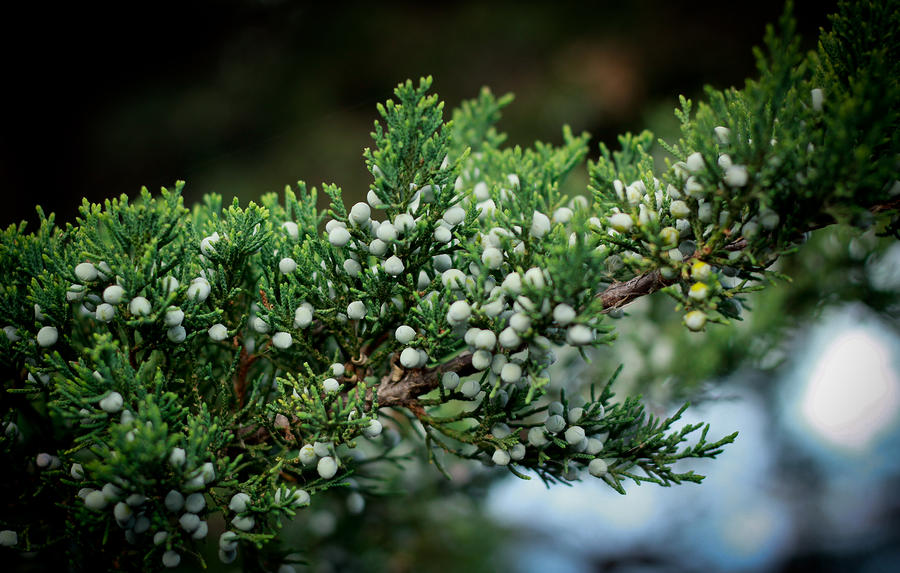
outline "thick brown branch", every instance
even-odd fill
[[[476,371],[472,366],[472,353],[465,352],[436,368],[428,369],[414,369],[406,370],[394,365],[389,373],[382,378],[377,390],[378,405],[382,407],[389,406],[399,406],[414,407],[418,396],[425,394],[438,387],[445,372],[455,372],[461,376],[472,374]]]
[[[665,280],[657,269],[650,272],[637,276],[625,282],[618,282],[611,285],[600,294],[604,310],[620,308],[638,298],[652,293],[674,283],[675,280]]]

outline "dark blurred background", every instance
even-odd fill
[[[397,82],[431,73],[437,90],[450,109],[488,84],[497,93],[514,92],[517,98],[502,124],[513,143],[527,144],[538,138],[556,142],[563,122],[609,143],[624,130],[672,129],[671,111],[679,93],[698,96],[702,85],[737,86],[754,73],[751,47],[760,43],[766,23],[777,20],[784,3],[770,0],[747,3],[661,1],[552,3],[305,3],[282,0],[222,0],[212,1],[93,3],[7,2],[0,18],[0,45],[3,55],[3,121],[0,130],[0,189],[7,200],[0,222],[4,225],[26,218],[33,220],[36,202],[70,221],[83,196],[94,202],[123,193],[134,195],[144,184],[153,191],[185,178],[188,203],[210,190],[247,201],[300,179],[316,185],[333,181],[355,196],[364,194],[369,181],[360,156],[376,115],[375,104],[388,98]],[[807,45],[810,49],[834,2],[806,2],[794,9]]]

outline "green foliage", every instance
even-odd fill
[[[778,276],[770,265],[816,229],[838,220],[897,234],[897,12],[878,14],[879,39],[860,29],[858,9],[846,5],[816,54],[800,54],[790,17],[766,34],[766,55],[758,54],[760,77],[741,90],[709,91],[707,103],[681,102],[682,138],[668,148],[677,162],[655,174],[650,132],[621,136],[616,152],[601,144],[598,161],[589,163],[591,200],[563,195],[561,185],[588,155],[588,136],[563,127],[561,144],[503,147],[506,137],[494,127],[512,96],[495,97],[486,89],[455,111],[447,124],[430,78],[402,83],[383,106],[364,157],[373,179],[366,202],[346,207],[335,184],[322,188],[332,201],[324,213],[316,209],[317,190],[302,183],[243,207],[212,194],[189,210],[182,205],[180,181],[172,191],[84,204],[75,225],[59,228],[39,210],[40,228],[29,235],[21,224],[4,230],[0,241],[2,385],[4,486],[18,494],[0,518],[26,551],[56,547],[68,536],[68,560],[87,569],[110,569],[128,561],[149,569],[176,566],[184,555],[200,556],[216,521],[225,520],[216,551],[227,564],[241,553],[245,569],[271,569],[288,559],[275,541],[281,529],[332,489],[358,500],[381,494],[406,459],[421,453],[444,474],[457,459],[476,460],[551,484],[593,475],[624,495],[626,482],[674,485],[703,478],[678,466],[679,460],[716,457],[737,433],[707,442],[708,425],[676,426],[686,406],[664,419],[647,414],[639,395],[616,401],[611,388],[558,395],[550,374],[558,350],[574,347],[583,356],[614,341],[613,318],[633,299],[663,289],[677,302],[691,331],[740,317],[742,301]],[[38,493],[45,512],[35,518],[21,510]]]

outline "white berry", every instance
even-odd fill
[[[89,262],[83,262],[75,266],[74,272],[77,278],[82,282],[92,282],[98,278],[98,272],[95,266]]]
[[[208,334],[211,339],[215,341],[221,341],[226,339],[228,334],[227,327],[220,323],[212,325],[208,330]]]
[[[366,315],[367,311],[365,305],[362,301],[357,300],[350,303],[347,308],[347,317],[352,320],[359,320],[363,319]]]
[[[398,342],[402,344],[406,344],[413,340],[416,335],[416,331],[411,327],[407,325],[401,325],[396,329],[395,334],[395,338]]]
[[[281,349],[287,349],[293,344],[293,340],[291,334],[283,331],[279,331],[272,336],[272,343],[276,348]]]
[[[403,272],[405,268],[403,263],[401,259],[395,255],[393,255],[384,261],[383,265],[382,265],[386,273],[392,276],[398,276]]]
[[[337,472],[338,466],[334,458],[327,456],[320,459],[317,465],[317,471],[322,478],[327,479],[331,479]]]
[[[56,327],[48,326],[43,326],[38,332],[36,338],[38,344],[42,347],[49,347],[56,343],[58,339],[58,331]]]

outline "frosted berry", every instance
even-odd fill
[[[290,347],[293,343],[293,339],[290,333],[281,331],[279,331],[272,336],[272,343],[276,348],[281,349],[286,349]]]
[[[50,326],[43,326],[38,332],[36,338],[38,345],[45,348],[51,346],[57,342],[58,338],[58,331],[56,327]]]

